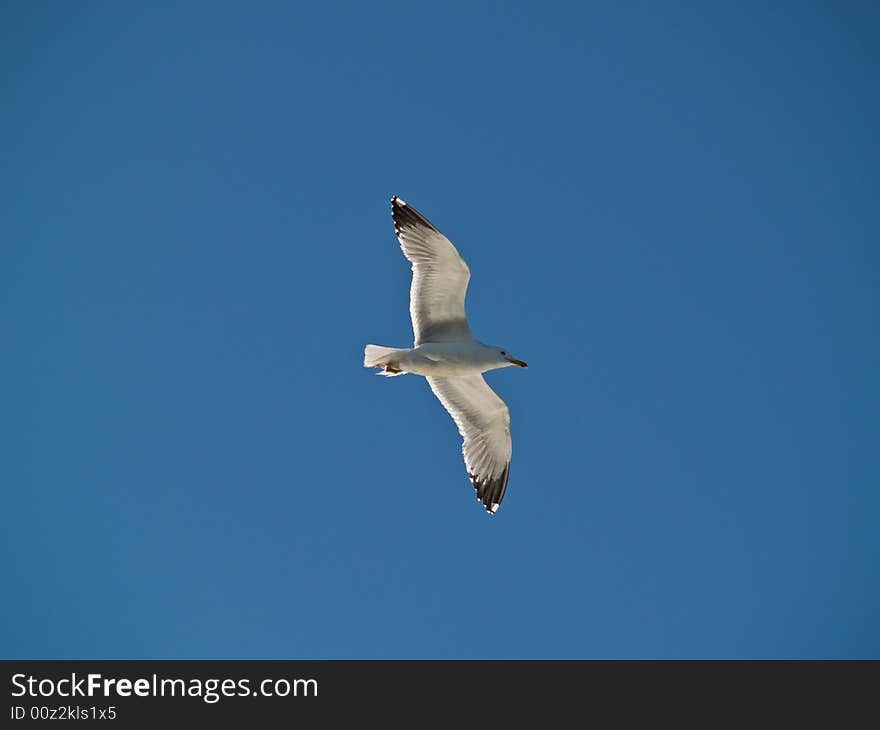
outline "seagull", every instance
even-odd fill
[[[481,374],[487,371],[512,366],[526,368],[527,364],[500,347],[482,344],[473,337],[465,314],[465,298],[471,272],[453,244],[419,212],[395,195],[391,200],[392,219],[401,248],[413,271],[410,294],[410,312],[414,336],[414,348],[394,348],[368,344],[364,353],[364,368],[380,368],[379,375],[394,376],[409,373],[424,376],[433,392],[455,422],[463,441],[462,451],[466,468],[477,497],[489,514],[495,514],[503,499],[508,482],[512,449],[509,410],[506,404],[489,386]]]

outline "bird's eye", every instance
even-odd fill
[[[505,351],[501,351],[501,354],[504,356],[508,355],[507,354]]]

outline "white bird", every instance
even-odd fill
[[[392,216],[397,236],[404,254],[411,263],[413,274],[410,293],[410,312],[414,334],[414,348],[390,348],[370,344],[365,347],[364,367],[381,367],[380,375],[393,376],[409,373],[425,376],[433,392],[453,418],[463,439],[463,454],[466,467],[478,499],[490,514],[494,514],[502,502],[508,481],[512,448],[508,407],[483,379],[482,372],[513,365],[524,368],[528,365],[500,348],[480,343],[472,336],[465,313],[465,297],[470,275],[469,268],[451,242],[420,213],[397,196],[391,198]]]

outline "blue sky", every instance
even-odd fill
[[[0,140],[0,250],[2,559],[6,595],[0,606],[0,645],[5,658],[479,658],[880,657],[877,425],[878,389],[878,12],[868,3],[75,3],[8,2],[0,12]],[[505,503],[493,519],[477,504],[464,470],[456,428],[419,377],[377,378],[361,367],[363,344],[409,345],[408,266],[397,246],[388,208],[392,193],[414,204],[453,240],[473,270],[467,310],[477,338],[506,347],[531,365],[487,376],[511,408],[514,455]]]

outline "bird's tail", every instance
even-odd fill
[[[398,349],[369,344],[365,346],[364,357],[364,367],[374,367],[383,368],[383,371],[378,374],[382,375],[391,376],[402,374],[402,370],[398,366],[399,357],[410,351],[407,349]]]

